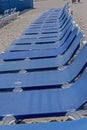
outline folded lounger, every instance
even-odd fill
[[[6,116],[9,115],[11,115],[17,118],[18,119],[32,118],[43,117],[59,116],[63,116],[64,115],[68,112],[73,110],[77,110],[81,108],[87,101],[87,87],[86,83],[87,81],[87,70],[85,70],[81,77],[74,83],[73,83],[72,87],[63,89],[55,89],[43,90],[39,90],[23,92],[19,92],[11,93],[13,92],[5,93],[0,93],[0,117],[1,119]],[[2,82],[6,81],[7,80],[2,80]],[[87,54],[87,50],[86,48],[86,52]],[[24,79],[23,79],[21,80],[26,80]],[[29,80],[26,81],[29,82]],[[8,84],[5,85],[8,86]],[[11,78],[10,80],[12,80]],[[47,80],[49,80],[48,78]],[[84,58],[85,60],[85,57]],[[7,76],[8,78],[8,75]],[[35,79],[34,80],[35,82]]]
[[[42,123],[32,124],[28,124],[14,125],[9,125],[11,126],[8,125],[0,126],[0,130],[26,130],[24,129],[29,130],[58,130],[56,129],[61,130],[86,130],[87,128],[87,119],[82,119],[74,121],[62,122],[56,122]]]
[[[49,71],[58,69],[58,67],[68,64],[68,62],[73,56],[77,50],[80,45],[80,43],[83,37],[83,35],[80,31],[73,41],[71,45],[67,50],[68,51],[64,51],[66,52],[62,54],[64,55],[58,55],[58,57],[50,58],[43,59],[39,59],[29,60],[30,59],[20,61],[19,59],[19,61],[1,62],[0,65],[0,74],[3,73],[10,73],[14,72],[12,73],[18,72],[22,70],[25,70],[29,72],[38,71],[49,70]]]
[[[82,73],[86,66],[87,60],[85,57],[87,54],[87,44],[80,52],[74,60],[69,66],[66,67],[68,68],[61,70],[56,70],[39,72],[18,73],[6,74],[0,74],[0,87],[1,85],[0,89],[1,91],[4,90],[11,90],[17,87],[17,88],[20,87],[26,90],[27,89],[41,89],[56,88],[60,87],[64,84],[69,83],[74,81],[72,80],[75,80],[78,75]]]

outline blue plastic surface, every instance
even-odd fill
[[[83,37],[82,31],[77,33],[78,29],[76,26],[72,31],[72,21],[69,21],[68,14],[67,12],[64,13],[66,6],[61,9],[51,9],[38,18],[24,33],[30,35],[23,36],[14,42],[12,44],[6,51],[11,51],[0,55],[0,59],[9,60],[11,61],[0,62],[0,91],[11,91],[15,88],[22,88],[25,90],[32,90],[34,91],[29,91],[18,93],[20,92],[16,92],[0,93],[0,119],[7,115],[11,115],[16,117],[18,119],[24,119],[29,118],[61,116],[66,114],[67,112],[80,109],[82,105],[84,105],[87,101],[87,84],[86,86],[87,78],[87,68],[86,70],[87,62],[86,56],[87,54],[87,45],[85,45],[74,59],[66,68],[62,68],[62,70],[58,70],[58,67],[61,66],[66,65],[73,56],[77,50],[80,44],[80,42]],[[26,130],[30,129],[37,130],[41,129],[42,130],[46,129],[47,130],[51,129],[66,130],[86,130],[87,124],[87,119],[80,119],[82,120],[68,122],[56,123],[58,122],[50,123],[46,123],[26,125],[3,126],[0,127],[0,130],[12,130],[10,129],[17,130]],[[72,87],[66,88],[67,83]],[[45,23],[41,31],[41,24]],[[59,89],[57,88],[62,86],[64,89]],[[37,34],[41,32],[40,36]],[[55,25],[57,25],[57,31]],[[30,44],[32,43],[38,43],[36,44]],[[13,61],[17,59],[19,61]],[[79,73],[81,76],[79,77]],[[18,52],[11,52],[16,51]],[[27,72],[24,71],[27,70]],[[77,79],[78,76],[78,80]]]
[[[78,30],[78,28],[76,27],[69,36],[65,43],[57,49],[58,48],[54,49],[54,46],[55,48],[57,44],[48,44],[48,47],[47,44],[36,45],[32,46],[34,45],[29,45],[33,48],[32,49],[34,48],[34,46],[38,48],[39,49],[40,48],[41,50],[41,46],[45,48],[46,49],[46,46],[48,48],[49,47],[53,47],[53,49],[49,49],[45,50],[44,49],[44,54],[42,50],[36,51],[35,50],[33,51],[24,51],[20,52],[22,51],[14,52],[7,52],[0,54],[0,59],[7,60],[19,60],[17,59],[22,60],[28,58],[39,58],[37,59],[42,58],[55,57],[59,54],[60,54],[64,53],[67,49],[72,43],[72,39],[73,41],[75,37]]]
[[[79,109],[83,104],[87,102],[87,84],[86,86],[87,78],[87,71],[84,71],[84,73],[79,79],[79,80],[74,83],[70,88],[62,89],[58,89],[42,90],[38,90],[26,92],[16,93],[0,93],[0,107],[1,105],[0,114],[0,118],[2,118],[4,116],[11,114],[15,116],[17,118],[23,119],[26,118],[41,117],[58,116],[65,115],[68,111],[75,110]],[[28,80],[27,82],[29,82]]]
[[[72,63],[69,66],[68,65],[66,69],[60,70],[47,71],[39,72],[33,72],[25,73],[3,74],[0,75],[0,87],[1,85],[0,89],[2,90],[3,88],[4,90],[7,89],[11,89],[16,88],[14,87],[20,87],[20,86],[24,89],[37,89],[50,88],[61,87],[61,85],[66,83],[68,82],[72,82],[72,80],[73,80],[77,77],[80,72],[81,75],[81,71],[85,69],[87,61],[87,58],[86,60],[85,55],[87,55],[87,44],[80,52]],[[20,85],[18,86],[17,85],[16,83],[20,83]]]
[[[15,47],[17,46],[12,46],[12,45],[16,45],[14,44],[19,45],[24,45],[23,50],[26,50],[26,46],[30,44],[32,44],[33,48],[34,46],[34,44],[42,44],[40,45],[44,44],[48,44],[48,46],[47,48],[49,48],[51,45],[51,49],[53,45],[54,47],[56,43],[57,47],[57,48],[63,45],[65,43],[63,42],[69,41],[68,38],[70,39],[69,35],[70,35],[72,27],[72,26],[73,25],[69,26],[69,28],[66,32],[60,33],[61,34],[57,36],[59,37],[55,37],[43,38],[44,37],[37,39],[38,38],[34,38],[24,39],[26,38],[22,39],[18,39],[14,41],[11,46],[10,45],[7,50],[11,51],[15,51],[14,47]],[[41,47],[44,48],[44,46],[47,46],[47,45],[44,45]],[[19,46],[19,47],[21,51],[21,46]],[[74,30],[73,34],[75,32]],[[10,49],[13,48],[12,50]],[[17,47],[18,50],[18,46]]]
[[[61,28],[58,28],[58,26],[45,26],[45,24],[43,24],[43,26],[40,25],[32,25],[32,24],[23,32],[23,35],[31,35],[32,36],[32,35],[36,35],[36,34],[29,33],[29,30],[28,33],[26,31],[30,28],[32,29],[38,29],[39,28],[40,29],[40,28],[42,29],[42,28],[46,30],[47,29],[47,30],[52,30],[52,29],[55,29],[58,32],[58,31],[62,31],[69,23],[72,20],[72,17],[70,15],[64,24],[63,25]],[[71,23],[72,23],[72,22]],[[57,29],[57,30],[56,29]],[[26,32],[26,33],[25,32]]]
[[[68,31],[64,36],[64,37],[63,36],[63,33],[59,33],[61,34],[57,36],[59,37],[44,38],[34,40],[34,39],[29,39],[31,40],[25,39],[20,39],[13,42],[12,45],[11,45],[5,50],[10,51],[20,51],[35,50],[39,50],[43,49],[41,50],[48,49],[52,49],[57,48],[61,49],[59,47],[66,43],[66,41],[68,45],[68,41],[70,43],[73,38],[74,37],[70,37],[76,34],[75,29],[72,33],[71,30],[71,26]],[[64,38],[63,39],[58,40],[58,39],[62,37]],[[33,42],[31,45],[31,41],[33,40]],[[54,41],[51,41],[51,40],[55,39]],[[58,41],[55,41],[57,38]],[[35,45],[34,43],[35,40]],[[68,36],[68,38],[66,37]],[[66,39],[67,38],[67,41]],[[67,49],[67,46],[66,47]]]
[[[87,130],[87,119],[82,119],[74,121],[62,122],[53,122],[45,123],[31,124],[12,125],[8,126],[10,125],[6,126],[0,126],[0,130],[26,130],[24,129],[29,130],[58,130],[56,129],[61,130]]]
[[[35,20],[32,24],[41,24],[46,20],[47,21],[51,21],[49,22],[54,21],[54,19],[56,20],[60,20],[64,18],[65,15],[67,15],[68,11],[67,11],[63,8],[59,8],[61,9],[50,9],[46,12],[42,14],[39,18]]]
[[[77,49],[80,44],[80,40],[81,41],[83,36],[81,32],[79,32],[79,33],[73,41],[71,45],[68,49],[63,55],[59,55],[58,57],[54,58],[41,59],[29,60],[15,61],[5,62],[1,62],[0,65],[0,73],[3,73],[10,72],[8,73],[13,72],[17,72],[23,69],[24,69],[31,72],[32,71],[36,71],[49,70],[47,69],[51,70],[56,69],[60,66],[67,64],[68,62],[73,56]]]
[[[55,30],[57,31],[54,33],[50,33],[46,34],[45,33],[43,34],[44,33],[40,34],[35,35],[37,34],[27,35],[29,34],[26,35],[24,34],[19,37],[22,38],[26,38],[33,37],[31,38],[40,37],[45,37],[49,36],[47,37],[52,36],[57,36],[58,34],[59,33],[62,32],[66,27],[67,25],[68,27],[68,24],[72,23],[72,18],[70,16],[69,18],[66,22],[62,27],[63,28],[58,29],[57,27],[44,27],[43,25],[43,29],[48,30]],[[37,29],[42,27],[39,26],[33,27],[31,26],[29,28]],[[57,34],[56,32],[57,32],[58,32]]]
[[[23,33],[24,34],[38,34],[39,32],[39,31],[43,33],[52,33],[53,31],[53,33],[57,31],[59,29],[62,28],[63,25],[66,24],[69,18],[68,18],[63,21],[59,23],[61,24],[57,24],[60,22],[50,23],[44,23],[43,27],[42,28],[38,28],[34,29],[36,28],[31,29],[27,28]],[[47,32],[47,30],[43,30],[44,28],[48,28],[49,27],[56,27],[57,29],[57,30],[53,30],[52,32],[52,30],[48,30]]]

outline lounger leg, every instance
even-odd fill
[[[4,117],[3,120],[3,125],[8,125],[15,124],[16,118],[15,117],[11,115],[8,115]]]
[[[80,110],[78,111],[71,111],[66,114],[66,117],[67,115],[70,119],[75,120],[81,119],[83,116],[87,116],[87,110]]]

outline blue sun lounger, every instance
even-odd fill
[[[49,30],[47,29],[51,30],[50,29],[52,30],[53,29],[57,29],[57,31],[60,30],[58,31],[62,30],[63,30],[63,29],[67,24],[72,17],[70,16],[68,16],[68,18],[61,28],[58,28],[58,26],[48,26],[46,27],[44,23],[43,28],[43,29],[47,30],[45,29]],[[39,29],[43,27],[40,25],[35,26],[34,24],[34,26],[30,25],[27,29],[27,30],[30,29],[38,29],[39,27]],[[26,31],[26,30],[25,29],[25,31]],[[32,33],[32,35],[33,35],[33,34]]]
[[[74,39],[78,30],[77,26],[70,34],[67,39],[62,45],[62,42],[60,48],[58,43],[54,43],[54,44],[51,43],[47,44],[49,43],[45,44],[37,44],[33,45],[33,44],[28,45],[26,42],[26,44],[22,44],[22,46],[20,43],[16,45],[11,45],[5,50],[8,51],[14,52],[17,51],[15,52],[20,51],[26,51],[39,50],[37,51],[42,50],[44,54],[44,49],[57,49],[61,54],[64,50],[63,49],[64,44],[67,44],[67,45],[65,46],[67,50],[67,46],[70,46],[68,44],[70,44],[71,46],[70,42],[71,44]],[[62,48],[62,52],[61,50]]]
[[[87,78],[87,70],[85,70],[81,77],[69,88],[63,89],[59,89],[41,90],[37,90],[33,91],[23,92],[17,93],[19,92],[11,93],[0,93],[0,107],[1,105],[0,114],[0,119],[1,119],[7,115],[11,115],[15,117],[16,117],[16,119],[34,118],[41,117],[61,116],[65,115],[68,112],[73,110],[77,110],[81,108],[87,101],[87,84],[86,86]],[[28,79],[27,82],[29,82]],[[8,84],[5,85],[8,86]],[[24,80],[26,79],[21,79]],[[3,83],[3,80],[2,81]]]
[[[22,51],[12,52],[7,52],[0,54],[0,58],[1,60],[10,61],[19,60],[23,60],[27,58],[34,59],[48,58],[52,58],[58,56],[56,55],[63,54],[66,50],[67,52],[67,50],[72,43],[72,42],[74,39],[77,33],[78,29],[77,26],[72,32],[69,37],[64,44],[57,49],[57,47],[55,50],[54,47],[57,45],[55,44],[53,45],[55,46],[48,44],[49,46],[47,47],[51,46],[50,47],[52,46],[53,47],[53,49],[50,49],[44,50],[44,54],[42,50],[37,51],[39,50],[26,51]],[[44,49],[46,45],[44,43],[43,47],[44,45]],[[41,45],[36,46],[39,47],[41,47]]]
[[[24,51],[20,52],[22,51],[7,52],[0,54],[0,59],[7,60],[22,60],[28,58],[32,59],[33,57],[33,59],[46,58],[50,58],[55,57],[60,54],[63,54],[69,47],[72,43],[72,42],[76,36],[78,29],[78,27],[74,28],[72,32],[69,36],[65,43],[61,46],[59,48],[55,48],[58,47],[58,44],[40,44],[39,46],[39,44],[32,46],[34,45],[29,45],[32,47],[29,49],[35,49],[33,48],[39,49],[41,50],[34,51],[36,50],[32,51],[34,50],[29,51],[25,50],[27,51]],[[12,46],[10,46],[6,49],[10,50],[8,49],[12,50]],[[42,49],[44,48],[44,54],[42,50]]]
[[[60,18],[58,18],[58,12],[57,14],[50,12],[49,13],[47,16],[41,19],[41,17],[39,20],[39,17],[37,21],[36,19],[31,25],[42,25],[43,23],[47,24],[45,23],[54,23],[58,21],[59,22],[61,22],[64,18],[68,17],[69,12],[68,11],[66,12],[67,11],[63,12]],[[55,19],[54,16],[53,15],[55,15]]]
[[[41,50],[48,49],[58,48],[64,44],[65,44],[65,42],[69,41],[68,38],[69,40],[72,33],[74,34],[74,32],[78,29],[75,30],[74,28],[75,31],[70,30],[72,29],[72,26],[70,26],[68,30],[64,36],[64,38],[63,36],[63,33],[62,33],[56,37],[57,38],[55,39],[56,38],[55,37],[47,38],[35,39],[37,40],[33,39],[22,39],[16,40],[5,50],[8,51],[23,51],[27,50],[25,51],[30,50],[40,50],[43,49]],[[63,37],[62,39],[60,39],[61,40],[56,42],[55,40],[57,39],[58,39],[59,36],[60,38]],[[35,42],[35,44],[31,43],[34,42]]]
[[[10,73],[14,72],[12,73],[18,72],[22,70],[25,70],[29,72],[38,71],[49,70],[49,71],[58,69],[58,67],[68,64],[68,62],[73,56],[77,50],[77,49],[80,45],[80,43],[83,37],[83,35],[80,31],[79,33],[73,41],[71,45],[68,49],[63,55],[59,55],[59,56],[55,58],[56,57],[52,58],[42,59],[28,60],[30,59],[23,61],[25,60],[20,61],[19,59],[19,61],[1,62],[0,65],[0,74],[3,73]]]
[[[68,8],[69,9],[68,3],[67,5],[63,6],[65,7],[59,8],[52,8],[43,13],[40,17],[35,20],[36,21],[32,23],[36,23],[37,21],[37,23],[41,20],[43,20],[49,18],[50,20],[54,18],[56,18],[60,19],[62,15],[66,12],[69,12]]]
[[[59,30],[59,32],[64,30],[67,25],[72,19],[71,15],[66,21],[62,27],[60,29],[56,27],[50,26],[45,27],[43,24],[43,29],[47,30],[52,29],[50,30],[54,29],[53,30],[55,29],[58,33]],[[34,37],[32,36],[38,36],[36,34],[32,35],[34,34],[30,35],[26,35],[24,34],[21,36],[20,37],[21,39],[24,35],[25,36],[25,38],[30,36]],[[41,27],[36,26],[38,27],[31,27],[31,24],[29,28],[34,28],[32,29],[36,28],[37,29]],[[51,33],[47,34],[37,34],[40,35],[49,35]]]
[[[69,66],[66,67],[68,68],[61,70],[56,70],[39,72],[35,72],[21,73],[4,74],[0,74],[0,91],[8,89],[7,90],[13,89],[17,87],[20,87],[24,89],[24,90],[29,89],[46,89],[62,87],[63,84],[71,83],[72,82],[76,79],[79,74],[83,74],[82,73],[86,66],[87,60],[85,57],[86,54],[87,56],[87,44],[80,52],[74,60]],[[19,86],[18,84],[19,82]]]
[[[57,10],[58,9],[54,9],[50,8],[52,9],[47,10],[36,19],[32,24],[40,24],[46,20],[48,19],[48,16],[50,20],[54,18],[57,19],[61,18],[61,16],[64,15],[62,14],[66,12],[62,10],[62,9],[61,7],[59,11],[59,9]]]
[[[38,37],[38,38],[43,37],[49,37],[53,36],[51,37],[59,35],[57,34],[64,31],[63,30],[66,28],[66,25],[67,27],[70,21],[71,21],[72,24],[72,17],[70,17],[62,27],[63,28],[59,29],[56,27],[43,27],[43,31],[44,29],[47,30],[57,30],[53,33],[46,33],[36,34],[32,35],[34,34],[30,35],[21,35],[20,38],[29,38],[29,37],[33,38]],[[38,28],[37,26],[36,28]]]
[[[54,11],[50,12],[49,10],[49,13],[47,17],[46,16],[46,20],[45,18],[44,21],[45,21],[48,22],[46,21],[55,22],[53,21],[57,20],[61,21],[64,17],[65,15],[70,14],[69,10],[65,9],[67,10],[62,10],[58,12],[56,9],[56,8],[52,10]],[[42,19],[40,19],[38,17],[38,21],[36,20],[32,23],[38,23],[39,25],[39,19],[42,23],[43,21],[43,17]]]
[[[59,46],[60,46],[65,42],[69,35],[72,30],[72,25],[71,22],[67,28],[69,28],[69,29],[65,31],[62,33],[61,33],[56,37],[43,38],[43,37],[38,39],[36,38],[26,38],[28,39],[24,38],[21,38],[16,40],[12,42],[12,45],[21,45],[25,44],[24,45],[29,44],[50,44],[54,43],[52,44],[57,43],[58,45]],[[65,34],[65,35],[64,36],[64,34]],[[50,45],[48,45],[48,46],[49,46]]]
[[[51,22],[51,19],[55,19],[53,18],[57,19],[61,19],[62,16],[63,18],[64,13],[67,12],[68,12],[68,11],[67,7],[62,7],[64,8],[56,9],[58,8],[54,9],[50,9],[42,14],[40,17],[35,20],[32,24],[39,24],[43,22],[45,20],[49,19]]]
[[[42,24],[44,28],[45,27],[47,27],[52,26],[56,24],[58,29],[58,26],[60,28],[64,23],[65,21],[66,23],[66,19],[70,16],[69,12],[64,12],[61,18],[59,19],[55,18],[57,19],[53,20],[52,21],[49,17],[44,19],[43,21],[43,18],[41,23],[40,21],[42,20],[38,21],[40,20],[37,21],[40,23],[36,24],[35,25],[36,21],[29,26],[24,32],[28,31],[31,30],[29,31],[34,31],[35,33],[36,29],[41,29],[42,27]],[[52,18],[53,19],[53,15]],[[56,15],[56,17],[57,17],[57,16]],[[44,23],[45,24],[43,24],[43,23]],[[37,31],[38,33],[38,30]]]
[[[23,33],[24,34],[38,34],[40,32],[45,33],[51,33],[52,31],[52,30],[50,30],[46,31],[48,30],[43,30],[43,28],[50,27],[55,27],[56,25],[57,29],[63,28],[61,27],[65,24],[63,23],[66,23],[67,19],[68,21],[69,15],[66,19],[66,17],[60,22],[48,23],[44,23],[43,27],[42,28],[38,28],[34,29],[36,28],[32,29],[27,28]],[[55,32],[55,30],[53,30],[53,32]],[[44,32],[42,32],[42,31],[43,31]]]
[[[63,25],[63,27],[60,29],[57,28],[57,27],[47,27],[45,28],[44,26],[42,30],[44,33],[38,34],[38,35],[35,34],[33,35],[33,34],[32,35],[29,34],[29,35],[22,35],[25,36],[24,38],[29,38],[29,36],[32,36],[34,38],[34,36],[37,36],[38,38],[43,36],[46,35],[46,37],[50,35],[52,36],[52,34],[53,34],[54,37],[56,33],[58,35],[58,33],[62,33],[62,32],[67,31],[67,28],[69,28],[70,25],[74,24],[72,23],[72,17],[69,18],[68,20],[66,21],[66,23]],[[51,32],[49,33],[48,30]],[[45,33],[44,31],[46,31]],[[53,33],[51,33],[53,31]],[[20,38],[22,38],[21,36]],[[47,33],[46,33],[47,32]]]
[[[68,18],[61,28],[59,28],[56,26],[57,27],[53,26],[55,27],[51,26],[47,26],[47,27],[43,25],[43,29],[46,29],[43,31],[49,30],[47,29],[52,30],[53,28],[54,31],[59,32],[57,31],[62,31],[72,18],[71,16],[69,17]],[[42,25],[39,26],[34,26],[30,25],[29,28],[34,29],[38,29],[39,28],[40,30],[41,26]],[[36,33],[33,33],[33,34],[28,31],[28,33],[26,33],[26,35],[31,35],[32,36],[36,35],[36,36],[40,34]],[[23,33],[24,36],[25,34],[24,32],[29,29],[27,28]],[[56,30],[54,30],[54,29],[55,29]],[[51,32],[52,32],[52,31],[51,30]],[[45,31],[45,33],[46,33],[46,32]],[[56,32],[54,32],[54,33],[55,33]]]
[[[39,29],[43,28],[42,26],[44,26],[45,27],[46,26],[46,27],[49,27],[49,26],[54,26],[54,25],[57,25],[57,27],[59,27],[60,28],[64,24],[70,15],[65,13],[63,15],[61,19],[55,19],[55,20],[52,20],[48,18],[48,19],[44,20],[41,22],[38,23],[39,24],[39,28],[37,28],[37,32]],[[28,31],[34,31],[35,33],[36,29],[35,28],[30,28],[30,27],[27,29]],[[36,22],[34,23],[35,26],[35,23],[37,24]],[[41,25],[43,25],[41,26]]]
[[[65,11],[68,11],[69,7],[66,5],[62,6],[64,7],[58,8],[51,8],[47,10],[42,14],[41,14],[39,18],[37,18],[37,20],[40,19],[44,19],[42,18],[47,16],[45,15],[48,15],[48,17],[54,16],[52,17],[58,16],[60,19],[60,15],[61,17],[62,15]]]
[[[24,129],[29,130],[44,130],[42,129],[47,130],[58,130],[56,129],[61,130],[86,130],[87,128],[87,119],[82,119],[78,120],[65,122],[55,122],[43,123],[39,123],[35,124],[37,123],[33,124],[23,124],[17,125],[19,124],[15,125],[9,125],[11,126],[8,125],[0,126],[0,130],[26,130]]]

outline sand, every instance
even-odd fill
[[[85,34],[86,36],[87,34],[87,12],[86,10],[87,0],[82,0],[81,3],[77,3],[73,4],[72,5],[71,0],[34,0],[34,9],[28,10],[28,11],[24,13],[19,16],[18,17],[16,20],[11,22],[7,25],[2,28],[0,28],[0,52],[6,51],[4,50],[6,49],[8,45],[10,45],[12,41],[20,36],[23,31],[24,31],[26,27],[27,28],[31,23],[32,22],[46,10],[50,8],[61,7],[68,1],[70,2],[70,6],[71,10],[73,10],[74,19],[76,22],[81,28]],[[87,36],[86,37],[87,39]]]

